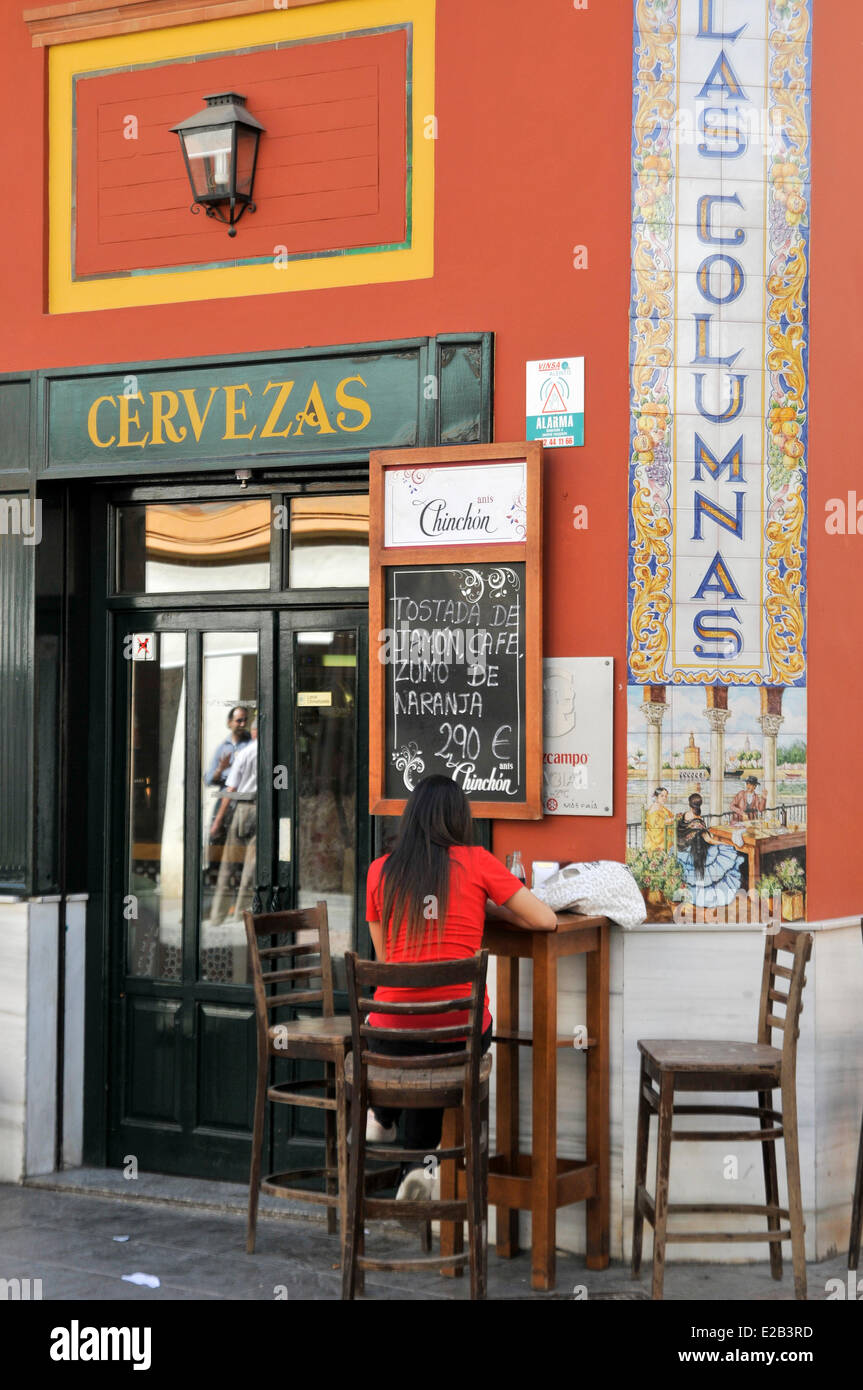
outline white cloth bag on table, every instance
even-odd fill
[[[633,876],[625,865],[616,861],[591,861],[570,864],[556,872],[536,889],[536,896],[558,912],[576,911],[585,915],[605,916],[623,927],[633,927],[647,920],[644,898]]]

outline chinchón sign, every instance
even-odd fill
[[[811,11],[813,0],[635,0],[631,374],[629,677],[636,683],[702,683],[803,684],[805,680],[805,600]]]

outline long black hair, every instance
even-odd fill
[[[436,925],[438,941],[442,939],[450,893],[450,848],[473,844],[473,827],[470,806],[462,788],[447,776],[433,775],[421,780],[414,789],[402,814],[397,841],[383,868],[382,919],[385,939],[395,942],[402,920],[406,918],[406,943],[408,952],[419,950],[429,931]]]
[[[707,833],[706,827],[702,819],[701,827],[688,835],[691,850],[694,869],[699,880],[703,878],[707,855],[707,845],[704,837]],[[697,793],[693,793],[688,798],[688,804],[700,821],[703,798]],[[686,825],[685,820],[681,824]]]

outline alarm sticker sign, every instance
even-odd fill
[[[526,439],[540,440],[545,447],[570,447],[584,445],[584,357],[570,357],[564,358],[549,358],[526,363]]]

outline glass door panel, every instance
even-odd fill
[[[344,952],[352,948],[355,901],[357,782],[357,630],[307,630],[294,633],[294,672],[298,858],[296,872],[297,907],[312,906],[319,898],[327,901],[332,953],[340,977]]]
[[[257,876],[258,758],[258,687],[259,641],[257,632],[213,631],[202,634],[201,763],[204,770],[201,804],[201,869],[199,959],[200,979],[211,983],[245,984],[248,979],[243,911],[251,909]]]
[[[176,980],[181,977],[183,928],[185,745],[187,663],[185,633],[128,633],[123,656],[131,660],[127,802],[128,829],[123,911],[127,921],[127,970],[134,977]]]

